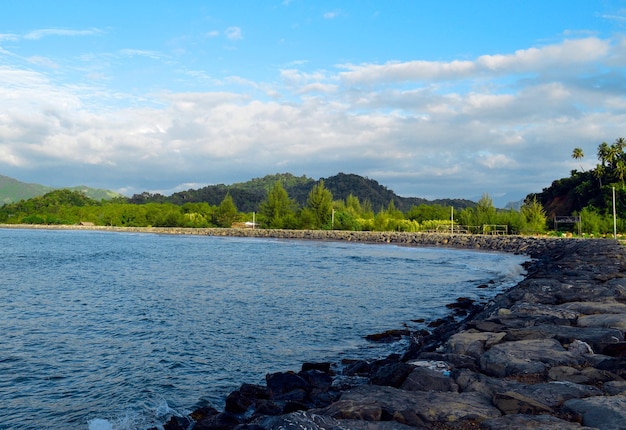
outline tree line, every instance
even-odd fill
[[[119,198],[108,201],[96,201],[87,197],[81,192],[64,189],[56,190],[41,196],[0,207],[0,222],[12,224],[75,224],[87,222],[102,226],[207,228],[240,226],[244,223],[254,221],[257,228],[286,229],[330,229],[360,231],[447,231],[456,227],[458,232],[461,226],[473,227],[472,232],[484,232],[485,226],[502,226],[507,233],[542,233],[546,231],[546,216],[542,206],[536,199],[527,201],[520,210],[497,210],[489,196],[485,194],[475,206],[455,211],[450,207],[437,204],[417,204],[404,212],[395,207],[394,200],[390,200],[387,206],[375,211],[368,200],[362,200],[350,194],[344,199],[335,199],[322,179],[311,189],[304,204],[297,203],[284,188],[281,181],[277,180],[254,210],[240,211],[228,192],[217,206],[204,202],[190,202],[179,204],[167,202],[132,203],[126,198]]]

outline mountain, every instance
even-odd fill
[[[21,182],[15,179],[6,176],[0,175],[0,205],[17,202],[21,200],[24,200],[43,195],[56,189],[51,187],[38,184]],[[88,197],[98,201],[103,200],[109,200],[121,196],[120,194],[109,190],[100,189],[83,186],[67,187],[73,191],[81,191]]]
[[[257,211],[261,202],[267,197],[268,190],[279,180],[291,198],[301,206],[305,205],[309,194],[313,187],[323,179],[326,188],[332,192],[334,200],[344,200],[351,194],[356,197],[362,202],[369,201],[373,210],[377,211],[387,207],[392,200],[396,209],[407,212],[412,206],[422,204],[439,204],[443,206],[452,206],[458,209],[475,206],[475,202],[462,199],[448,199],[428,200],[416,197],[401,197],[391,190],[374,180],[354,174],[340,173],[334,176],[317,180],[303,176],[296,176],[289,173],[281,173],[253,179],[249,181],[230,185],[219,184],[207,186],[196,190],[192,189],[175,193],[168,197],[158,194],[144,193],[132,196],[128,201],[139,204],[150,202],[170,202],[176,204],[206,202],[212,205],[219,205],[226,195],[230,194],[235,204],[240,211],[247,212]]]

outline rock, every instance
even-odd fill
[[[275,400],[283,400],[300,401],[304,400],[311,389],[310,384],[300,376],[299,376],[293,372],[278,372],[276,373],[266,375],[266,382],[270,397]]]
[[[400,388],[409,391],[446,391],[459,392],[459,387],[449,375],[451,373],[447,370],[448,376],[443,372],[427,368],[428,367],[415,367],[403,383]]]
[[[588,315],[582,316],[578,318],[577,325],[580,327],[596,327],[613,328],[618,329],[623,331],[626,330],[626,314],[596,314],[592,315]]]
[[[386,363],[374,370],[371,376],[371,383],[375,385],[382,385],[394,387],[400,387],[407,377],[413,370],[413,366],[401,361]]]
[[[624,340],[622,331],[611,328],[589,327],[579,327],[541,324],[536,326],[520,328],[508,330],[504,340],[509,341],[532,339],[554,338],[563,344],[567,344],[571,343],[575,340],[579,340],[589,344],[594,352],[598,352],[608,344]]]
[[[516,392],[510,391],[500,393],[496,393],[493,398],[494,405],[504,414],[528,414],[535,415],[543,413],[553,413],[553,410],[548,406],[533,399]]]
[[[258,385],[248,384],[242,384],[242,386],[237,390],[230,393],[227,397],[225,403],[225,411],[236,414],[245,412],[252,406],[257,404],[260,399],[269,399],[269,394],[265,388]]]
[[[616,396],[600,396],[583,399],[573,399],[565,402],[564,406],[569,410],[582,416],[582,421],[583,425],[597,428],[605,430],[623,430],[626,426],[626,395],[618,395]]]
[[[504,332],[500,332],[496,333],[467,330],[452,335],[446,344],[445,349],[447,353],[451,353],[471,356],[477,358],[493,345],[499,343],[505,337],[506,333]]]
[[[620,380],[607,381],[607,382],[603,384],[603,388],[605,392],[609,395],[614,396],[620,394],[626,394],[626,381]]]
[[[575,398],[582,398],[602,395],[603,393],[598,387],[591,386],[569,382],[547,382],[549,383],[526,384],[522,384],[514,389],[515,392],[534,400],[548,407],[553,408],[559,407],[568,400]]]
[[[494,346],[482,355],[479,360],[480,368],[487,374],[492,376],[501,377],[516,375],[543,374],[552,366],[563,365],[579,365],[584,363],[583,359],[565,350],[558,341],[551,339],[538,339],[502,343]]]
[[[376,342],[386,343],[393,342],[397,341],[404,337],[410,336],[411,332],[407,329],[396,329],[394,330],[388,330],[384,332],[375,334],[366,335],[365,339],[369,341]]]
[[[610,372],[597,369],[593,367],[588,367],[581,369],[579,369],[567,366],[555,366],[550,369],[548,373],[548,378],[553,381],[562,382],[569,382],[577,384],[583,384],[596,386],[601,384],[606,381],[614,380],[618,376]]]
[[[570,322],[576,321],[580,314],[572,310],[556,306],[539,303],[528,303],[520,302],[522,303],[517,303],[510,308],[511,313],[514,315],[530,315],[536,318],[539,316],[544,317],[550,317],[556,320],[560,320]]]
[[[547,415],[506,415],[501,417],[488,419],[480,423],[480,428],[486,430],[534,430],[538,429],[545,430],[580,430],[588,427],[583,427],[579,424],[563,420],[553,416]]]
[[[626,314],[626,304],[617,302],[613,299],[600,302],[585,301],[583,302],[572,302],[559,305],[560,308],[571,310],[583,315],[600,314]]]
[[[593,354],[594,352],[590,345],[585,342],[581,341],[575,338],[567,347],[568,352],[578,356],[583,356],[587,354]]]
[[[613,357],[617,357],[626,358],[626,342],[621,341],[621,342],[610,343],[606,344],[601,344],[599,347],[598,352],[604,355]]]
[[[376,412],[376,416],[385,417],[412,426],[426,426],[450,424],[468,420],[477,422],[500,415],[499,410],[492,405],[490,400],[471,393],[433,392],[413,392],[387,387],[361,386],[353,390],[343,393],[339,401],[331,405],[327,408],[315,411],[323,415],[330,415],[336,418],[350,418],[364,410]]]
[[[203,420],[196,422],[193,426],[193,430],[229,430],[233,429],[241,423],[236,417],[230,414],[226,413],[221,413],[205,418]]]

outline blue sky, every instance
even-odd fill
[[[166,193],[218,183],[229,184],[284,171],[317,179],[341,172],[368,176],[404,196],[478,199],[487,192],[499,207],[538,191],[580,166],[570,155],[579,146],[586,154],[582,167],[594,167],[597,144],[626,136],[626,0],[443,1],[197,1],[92,1],[2,0],[0,16],[0,173],[23,181],[61,187],[81,184],[117,190],[127,195],[148,191]]]

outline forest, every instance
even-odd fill
[[[135,203],[134,199],[120,198],[98,201],[88,198],[81,192],[64,189],[56,190],[41,196],[0,207],[0,222],[7,224],[68,224],[91,223],[102,226],[205,228],[203,227],[245,227],[254,223],[257,228],[362,230],[377,231],[448,231],[452,230],[479,233],[488,232],[529,234],[544,233],[546,228],[545,212],[537,201],[529,201],[519,210],[496,210],[489,195],[484,195],[476,205],[455,211],[453,207],[439,204],[417,204],[404,212],[396,207],[394,201],[376,211],[369,200],[362,201],[350,193],[345,199],[335,199],[322,179],[313,186],[302,205],[292,199],[278,179],[267,192],[265,197],[254,211],[240,211],[228,192],[219,204],[213,205],[206,202],[189,202],[178,204],[165,201],[159,202]]]
[[[510,234],[578,234],[600,236],[626,232],[626,140],[618,137],[613,144],[601,143],[597,150],[598,164],[592,169],[572,170],[570,177],[558,179],[539,193],[529,194],[519,209],[496,209],[488,193],[475,203],[467,200],[449,199],[430,201],[424,199],[400,197],[371,179],[341,173],[333,177],[316,181],[305,176],[297,177],[290,174],[276,174],[229,186],[217,185],[175,193],[170,196],[147,193],[98,201],[88,197],[79,190],[61,189],[40,196],[0,206],[0,224],[70,224],[89,223],[101,226],[212,228],[248,227],[278,229],[330,229],[360,231],[454,231],[464,233]],[[562,216],[578,219],[576,224],[554,226],[554,220]],[[578,161],[583,161],[584,152],[576,147],[571,156]]]

